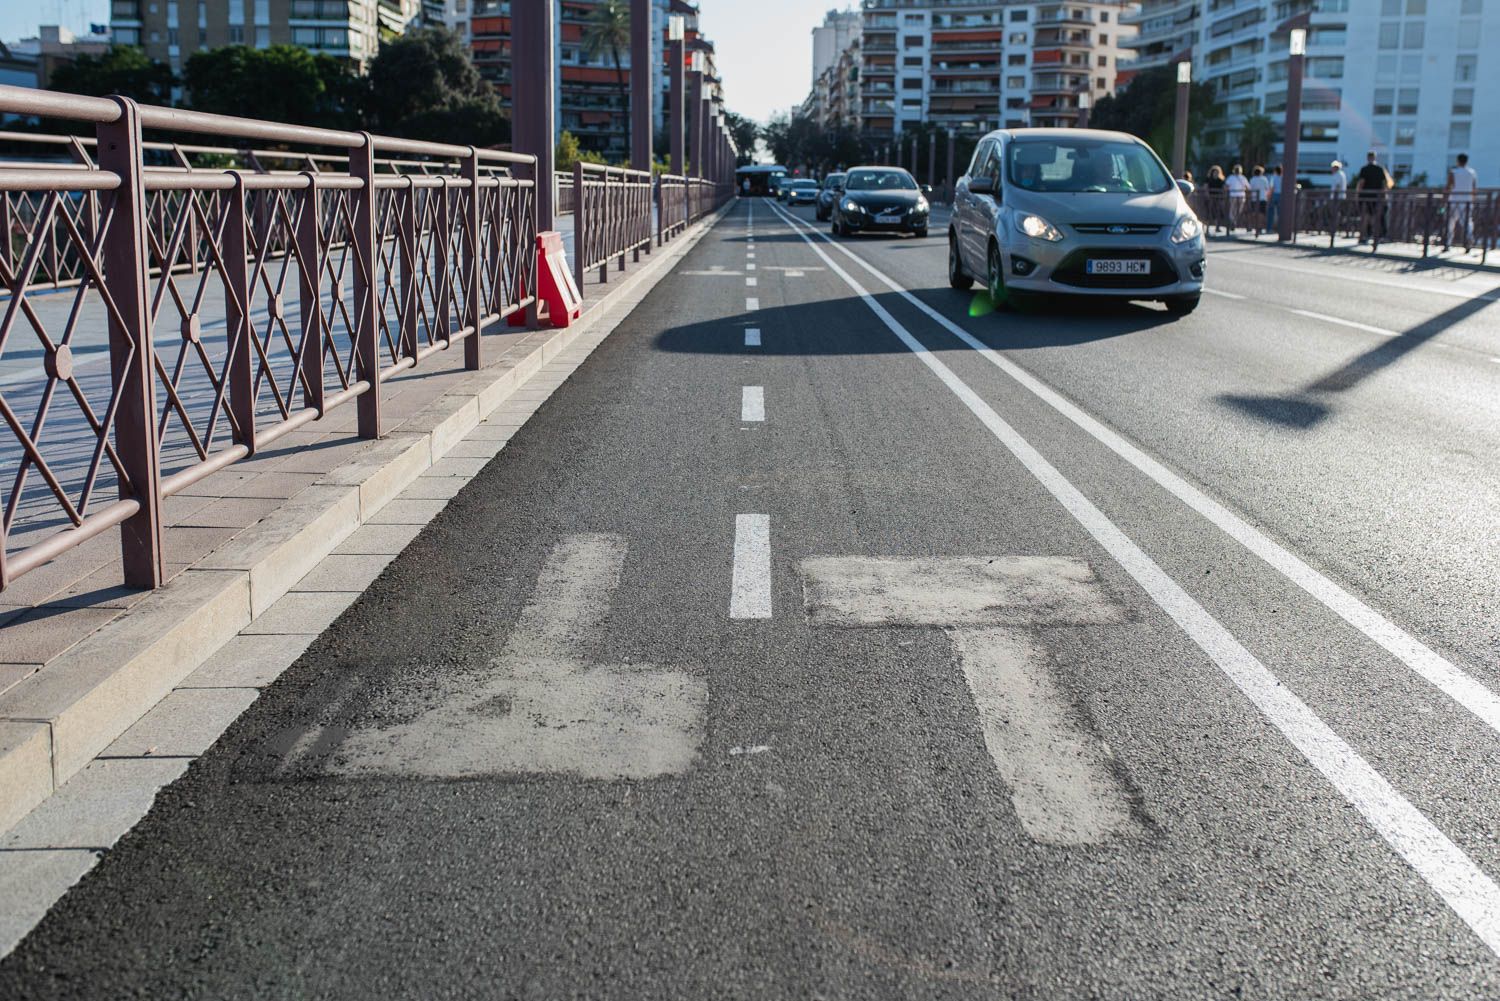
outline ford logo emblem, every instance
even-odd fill
[[[1118,235],[1129,233],[1129,229],[1128,226],[1115,224],[1107,227],[1107,233]]]

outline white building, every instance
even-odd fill
[[[1481,0],[1147,0],[1134,21],[1141,31],[1133,44],[1141,67],[1191,58],[1194,78],[1214,84],[1224,114],[1207,131],[1197,167],[1211,160],[1224,164],[1236,157],[1240,127],[1247,115],[1266,114],[1280,125],[1286,108],[1287,34],[1276,30],[1289,18],[1306,11],[1310,16],[1298,173],[1318,180],[1334,158],[1358,168],[1371,148],[1401,183],[1423,182],[1440,186],[1457,153],[1468,152],[1484,186],[1500,186],[1500,129],[1480,124],[1500,122],[1500,2]]]
[[[849,48],[860,32],[861,14],[854,10],[830,10],[825,15],[824,23],[812,29],[812,55],[813,59],[812,78],[817,80],[838,63],[841,54]]]

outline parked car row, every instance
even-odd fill
[[[980,141],[966,172],[957,182],[947,230],[949,283],[962,291],[981,281],[995,303],[1017,304],[1041,296],[1078,295],[1161,301],[1174,314],[1185,315],[1198,307],[1204,284],[1206,262],[1203,226],[1187,202],[1192,184],[1174,179],[1154,150],[1129,134],[1082,129],[1019,129],[994,131]],[[818,221],[831,220],[834,234],[845,237],[871,232],[892,232],[927,237],[931,212],[927,189],[901,168],[861,166],[830,175],[811,196],[803,186],[791,204],[813,203]]]

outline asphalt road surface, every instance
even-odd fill
[[[1500,552],[1500,296],[1480,279],[1450,282],[1230,245],[1211,254],[1209,298],[1187,319],[1150,305],[1055,305],[1018,314],[946,287],[943,238],[829,240],[808,212],[741,204],[675,270],[428,529],[0,965],[0,996],[198,998],[1476,998],[1500,995]]]

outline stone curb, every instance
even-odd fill
[[[653,286],[735,205],[733,201],[653,253],[567,329],[535,331],[492,366],[472,374],[400,426],[296,495],[271,515],[243,531],[168,584],[0,696],[0,832],[9,829],[118,738],[207,659],[251,623],[388,502],[442,458],[475,427],[578,338],[615,315],[610,307],[646,285]]]

